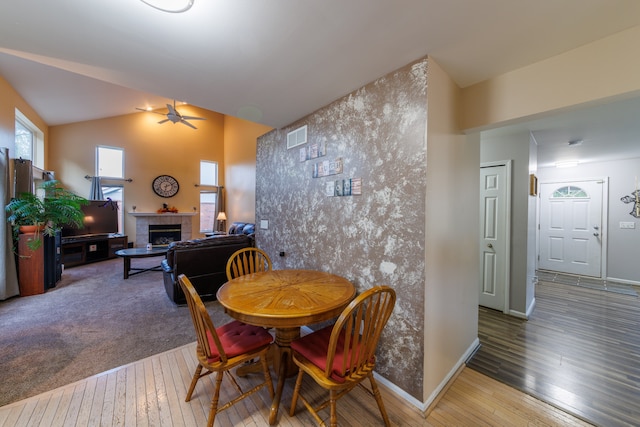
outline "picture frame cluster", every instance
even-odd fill
[[[326,180],[324,187],[325,196],[336,197],[362,195],[362,178],[344,178],[346,179]],[[343,174],[344,164],[342,157],[338,157],[332,160],[325,159],[312,162],[311,170],[312,178],[323,178]],[[298,149],[299,159],[301,163],[322,158],[327,156],[327,149],[325,141],[318,143],[311,143]]]
[[[350,179],[341,179],[333,181],[327,181],[325,184],[325,194],[330,197],[353,196],[362,195],[362,178],[352,178]]]

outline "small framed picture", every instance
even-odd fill
[[[362,178],[353,178],[350,180],[351,194],[352,195],[362,195]]]
[[[335,185],[333,181],[327,181],[325,185],[325,192],[326,196],[328,196],[332,197],[336,195],[335,192]]]
[[[529,179],[529,195],[533,196],[537,196],[538,194],[538,180],[535,174],[530,174]]]
[[[344,179],[343,182],[343,196],[351,196],[351,180],[349,179]]]

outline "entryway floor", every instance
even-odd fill
[[[585,276],[573,275],[549,271],[537,270],[537,276],[539,281],[552,282],[578,286],[592,289],[624,294],[638,297],[637,289],[632,285]]]

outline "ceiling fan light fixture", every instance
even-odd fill
[[[142,2],[154,8],[165,12],[172,13],[182,13],[187,11],[193,6],[194,0],[139,0]]]

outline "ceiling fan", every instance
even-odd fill
[[[184,116],[176,110],[176,102],[174,99],[173,105],[169,104],[166,104],[169,113],[162,113],[155,111],[147,110],[149,109],[135,108],[141,111],[150,112],[162,115],[166,117],[165,119],[158,122],[160,125],[169,121],[175,124],[177,123],[181,123],[194,129],[198,129],[192,124],[187,120],[206,120],[205,118],[192,116]]]

